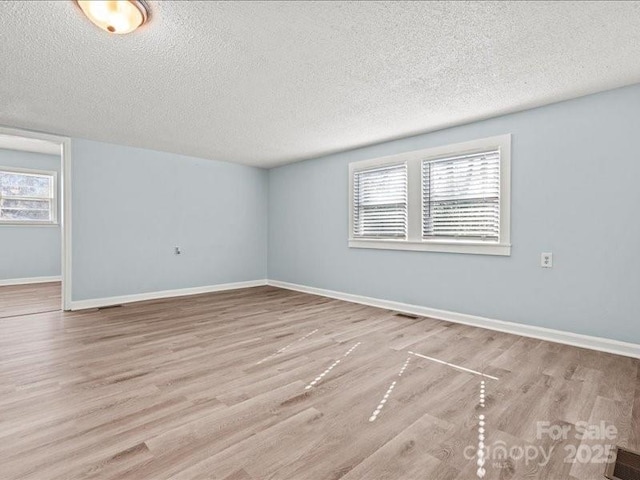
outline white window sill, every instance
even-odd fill
[[[356,248],[379,249],[421,251],[440,252],[470,254],[510,256],[511,250],[511,244],[502,244],[481,242],[467,241],[445,242],[447,241],[414,241],[387,239],[349,239],[349,248]]]
[[[0,221],[0,227],[4,226],[19,227],[58,227],[60,224],[56,222],[14,222]]]

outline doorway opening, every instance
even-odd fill
[[[66,137],[0,127],[0,253],[0,318],[11,317],[70,309],[71,298],[70,217],[70,140]]]

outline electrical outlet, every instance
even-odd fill
[[[553,254],[549,252],[545,253],[541,253],[541,267],[544,268],[552,268],[553,266]]]
[[[175,246],[174,249],[174,253],[175,255],[179,255],[181,254],[181,250],[179,246]]]

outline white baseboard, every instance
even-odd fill
[[[39,277],[19,278],[0,280],[0,286],[21,285],[42,283],[59,282],[61,281],[61,276],[42,276],[44,277]]]
[[[71,303],[70,310],[79,310],[103,307],[143,301],[200,294],[254,287],[267,285],[267,279],[213,285],[152,292],[137,294],[73,301]]]
[[[427,317],[518,335],[605,352],[636,358],[640,358],[640,345],[615,340],[529,325],[509,322],[415,305],[340,292],[273,280],[267,280],[268,285],[281,288],[298,291],[380,308]]]
[[[275,280],[257,280],[188,288],[75,301],[71,301],[71,310],[81,310],[158,299],[191,295],[262,286],[267,285],[336,299],[415,315],[427,317],[518,335],[610,353],[636,358],[640,358],[640,345],[621,341],[535,326],[504,321],[421,306],[312,287]],[[33,283],[59,281],[61,277],[39,277],[35,279],[16,279],[11,281],[29,281],[23,283]],[[19,284],[6,281],[0,281],[0,285]]]

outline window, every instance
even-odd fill
[[[405,164],[368,169],[356,172],[353,177],[354,201],[353,206],[354,227],[353,236],[364,238],[405,238],[407,233],[407,173]]]
[[[500,151],[496,149],[490,151],[431,160],[426,160],[422,162],[423,232],[423,239],[447,238],[452,239],[472,239],[499,242],[500,212]]]
[[[350,164],[350,247],[415,250],[498,255],[510,255],[510,134],[494,137]]]
[[[0,224],[53,224],[57,223],[56,172],[51,172],[6,168],[0,167]]]

